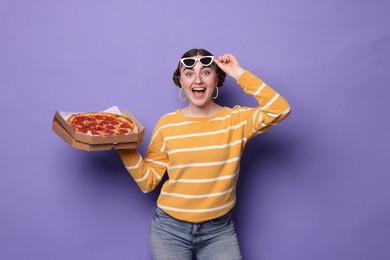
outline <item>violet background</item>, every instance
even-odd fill
[[[140,150],[144,152],[155,123],[162,115],[185,105],[178,98],[178,89],[170,78],[181,54],[194,47],[203,47],[218,55],[228,52],[235,54],[243,66],[261,77],[288,99],[292,107],[292,115],[275,128],[251,141],[244,154],[238,189],[238,203],[234,211],[237,229],[244,259],[301,260],[345,260],[390,259],[390,140],[389,136],[390,32],[390,1],[336,0],[320,1],[296,0],[189,1],[185,0],[157,1],[92,0],[66,1],[50,0],[22,1],[0,0],[0,111],[2,140],[0,150],[0,259],[150,259],[148,248],[148,233],[158,191],[144,195],[126,171],[115,151],[87,152],[72,149],[51,131],[51,123],[55,110],[72,111],[87,111],[102,110],[114,105],[129,109],[143,124],[147,130]],[[254,99],[244,94],[230,78],[221,90],[219,101],[222,105],[254,105]]]

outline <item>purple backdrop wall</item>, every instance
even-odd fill
[[[192,47],[204,47],[217,55],[230,52],[238,57],[242,65],[264,79],[291,102],[292,114],[286,121],[271,131],[252,140],[244,154],[238,190],[238,204],[234,211],[244,259],[301,260],[347,260],[388,259],[390,252],[390,171],[389,104],[390,32],[389,1],[306,0],[250,1],[131,1],[118,0],[104,1],[1,0],[0,5],[0,111],[2,140],[0,150],[0,259],[150,259],[148,248],[149,225],[154,211],[157,192],[144,195],[125,170],[115,151],[89,153],[71,149],[51,131],[51,121],[55,110],[74,111],[101,110],[114,105],[129,109],[147,128],[141,151],[145,151],[152,129],[160,116],[184,105],[178,98],[178,90],[171,81],[171,76],[181,54]],[[219,101],[224,105],[253,105],[254,101],[228,80],[223,88]]]

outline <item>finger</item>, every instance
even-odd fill
[[[221,56],[219,56],[215,58],[215,62],[216,60],[217,62],[222,63],[223,61],[223,57]]]
[[[224,57],[224,62],[229,63],[231,60],[231,58],[229,54],[226,54]]]
[[[230,60],[230,58],[228,54],[224,54],[226,55],[222,55],[217,58],[218,61],[222,63],[228,63]]]
[[[224,57],[225,63],[232,63],[234,60],[235,59],[233,55],[229,54],[226,54]]]
[[[219,58],[220,57],[216,58],[215,57],[214,62],[219,66],[221,66],[222,63]]]

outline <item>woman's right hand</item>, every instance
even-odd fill
[[[214,59],[215,63],[228,75],[236,80],[245,72],[245,69],[243,69],[234,55],[230,54],[224,54]]]

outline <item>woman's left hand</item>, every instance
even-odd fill
[[[214,59],[215,63],[228,75],[236,80],[244,73],[245,69],[243,69],[234,55],[230,54],[224,54]]]

